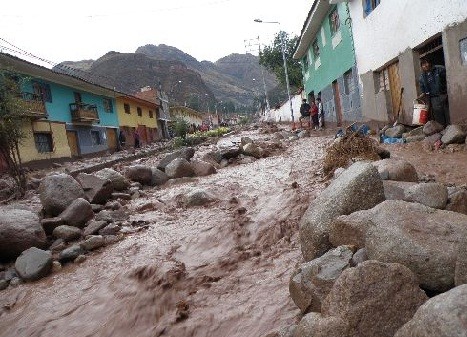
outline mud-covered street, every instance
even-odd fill
[[[300,312],[289,297],[288,284],[292,268],[301,259],[298,238],[298,223],[309,202],[325,186],[319,171],[325,145],[333,138],[319,133],[320,137],[303,138],[293,141],[281,140],[285,147],[281,154],[243,164],[221,168],[216,174],[205,177],[173,179],[161,187],[144,189],[147,196],[133,200],[123,207],[129,211],[131,221],[146,221],[148,225],[138,232],[126,235],[122,241],[92,252],[82,264],[67,264],[59,271],[37,282],[23,284],[3,291],[0,300],[0,336],[262,336],[274,329],[296,322]],[[213,199],[208,205],[187,207],[180,204],[179,198],[194,190],[204,190]],[[258,139],[271,138],[271,135],[260,135],[256,130],[226,138],[223,142],[238,141],[240,136],[246,135]],[[144,162],[149,165],[155,165],[158,158],[148,158]]]

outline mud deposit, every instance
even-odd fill
[[[261,336],[274,329],[296,322],[299,312],[288,295],[288,282],[293,266],[301,259],[298,238],[298,223],[309,202],[325,186],[318,172],[325,145],[330,141],[331,137],[313,137],[285,143],[283,154],[240,165],[223,168],[211,176],[168,183],[162,187],[144,189],[148,196],[131,201],[127,206],[132,220],[149,222],[148,228],[126,236],[123,241],[90,254],[85,262],[78,265],[70,264],[41,281],[7,289],[0,294],[0,336],[179,336]],[[209,205],[185,207],[178,201],[191,191],[200,189],[207,192],[215,199]]]

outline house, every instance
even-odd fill
[[[287,122],[292,122],[292,114],[291,110],[290,101],[288,100],[284,102],[280,106],[276,107],[265,113],[264,118],[263,116],[264,121]],[[302,100],[302,96],[300,92],[296,94],[291,96],[292,108],[293,110],[294,122],[297,123],[299,122],[300,112],[300,108]]]
[[[205,118],[205,116],[201,113],[195,110],[185,106],[171,106],[170,109],[170,117],[171,115],[173,121],[177,119],[178,118],[185,120],[189,125],[194,124],[198,126],[202,125]]]
[[[443,0],[437,1],[415,0],[354,0],[348,2],[353,31],[355,52],[358,66],[358,74],[362,91],[362,112],[365,120],[394,121],[400,115],[399,120],[405,124],[411,124],[414,100],[420,93],[418,80],[421,73],[420,64],[420,57],[430,57],[434,64],[445,65],[447,74],[447,86],[451,123],[467,123],[467,115],[465,107],[467,100],[467,11],[467,0]]]
[[[156,114],[157,125],[158,139],[165,138],[165,139],[170,138],[168,130],[168,122],[170,122],[170,114],[168,98],[167,94],[161,90],[162,89],[157,90],[149,86],[141,88],[140,92],[133,94],[137,97],[149,102],[155,103],[158,107]]]
[[[148,144],[155,141],[160,138],[158,134],[157,114],[159,107],[154,101],[150,102],[135,96],[127,95],[116,96],[116,108],[120,126],[120,130],[125,136],[127,145],[134,146],[135,132],[139,135],[141,144]]]
[[[326,121],[336,122],[339,127],[344,121],[362,120],[360,94],[357,77],[357,71],[351,23],[348,4],[341,1],[315,0],[312,5],[302,29],[293,57],[293,58],[301,61],[304,87],[304,96],[309,102],[320,96],[322,100]],[[340,2],[334,5],[329,2]]]
[[[108,150],[117,149],[117,139],[118,119],[114,109],[115,105],[115,92],[110,89],[34,64],[8,54],[0,53],[0,68],[26,78],[21,89],[23,99],[28,107],[29,120],[25,123],[24,129],[26,135],[19,152],[24,163],[47,159],[70,158],[70,157],[97,153]]]

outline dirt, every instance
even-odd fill
[[[295,265],[301,261],[298,233],[298,224],[309,203],[327,185],[321,175],[321,163],[325,148],[332,140],[332,131],[289,142],[281,154],[244,164],[222,168],[214,175],[168,183],[162,187],[145,189],[147,196],[133,201],[126,205],[131,220],[149,223],[146,229],[126,236],[124,240],[90,254],[83,264],[67,264],[61,270],[42,280],[9,288],[0,293],[0,336],[178,336],[221,336],[238,337],[263,336],[273,330],[298,322],[301,313],[289,297],[288,282]],[[441,181],[459,184],[466,183],[467,152],[427,152],[418,144],[386,146],[394,156],[412,161],[423,175],[432,175]],[[214,197],[214,201],[204,206],[184,208],[179,201],[192,190],[205,190]],[[258,139],[263,139],[272,136],[252,132],[243,134]],[[238,141],[238,134],[223,142]],[[155,165],[156,159],[147,159],[146,163]]]

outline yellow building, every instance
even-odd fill
[[[186,122],[190,124],[194,124],[198,126],[202,125],[203,121],[204,115],[197,111],[188,107],[182,106],[173,106],[171,107],[170,108],[170,115],[172,120],[176,120],[178,118],[185,120]]]
[[[129,95],[116,97],[116,108],[121,132],[125,135],[126,141],[126,145],[134,146],[135,134],[136,132],[139,136],[141,144],[147,144],[153,142],[158,139],[157,126],[157,114],[159,107],[156,103],[147,101],[137,97]]]

